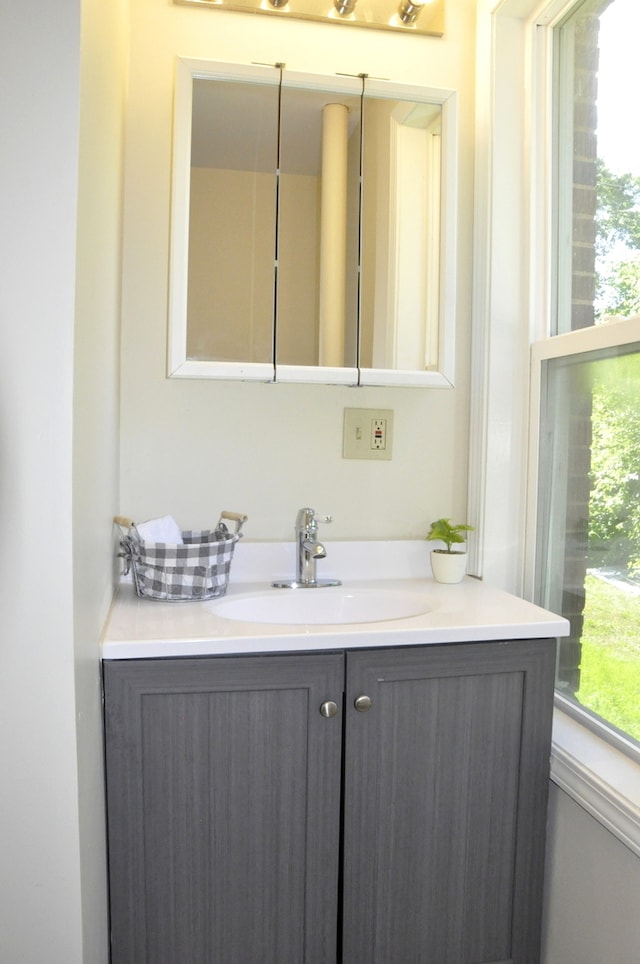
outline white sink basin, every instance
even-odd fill
[[[429,609],[421,593],[402,590],[347,589],[343,587],[325,587],[309,589],[277,589],[226,598],[211,604],[211,610],[215,615],[228,619],[259,623],[290,624],[343,624],[377,622],[405,618],[426,613]]]

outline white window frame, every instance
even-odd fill
[[[640,340],[639,319],[550,337],[552,277],[552,174],[551,137],[553,65],[551,55],[552,29],[574,4],[572,0],[479,0],[477,21],[475,262],[473,311],[474,315],[469,513],[478,523],[478,539],[471,570],[494,584],[532,600],[537,502],[537,453],[541,367],[544,357],[602,347],[609,339],[621,344]],[[613,747],[609,730],[559,696],[555,709],[552,780],[640,857],[640,761],[623,742]]]

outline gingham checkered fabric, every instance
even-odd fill
[[[183,531],[184,545],[176,545],[140,541],[134,530],[121,540],[122,555],[131,567],[136,591],[139,596],[168,601],[199,600],[212,598],[224,595],[227,587],[231,562],[235,546],[240,536],[216,530]]]

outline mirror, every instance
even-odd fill
[[[358,278],[360,221],[361,107],[361,78],[339,78],[317,90],[318,78],[283,71],[281,91],[278,264],[275,324],[275,380],[318,380],[357,382],[358,328]]]
[[[179,60],[176,79],[169,318],[169,376],[380,385],[452,385],[455,305],[455,94],[348,76],[320,77],[269,66],[246,66]]]
[[[194,78],[192,115],[199,120],[191,128],[187,277],[187,357],[192,359],[271,364],[273,343],[274,243],[276,228],[276,191],[278,92],[277,87],[229,80],[213,81]]]

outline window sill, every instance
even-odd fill
[[[576,719],[556,707],[554,714],[551,765],[551,780],[563,790],[638,856],[640,856],[640,764],[611,745]]]

